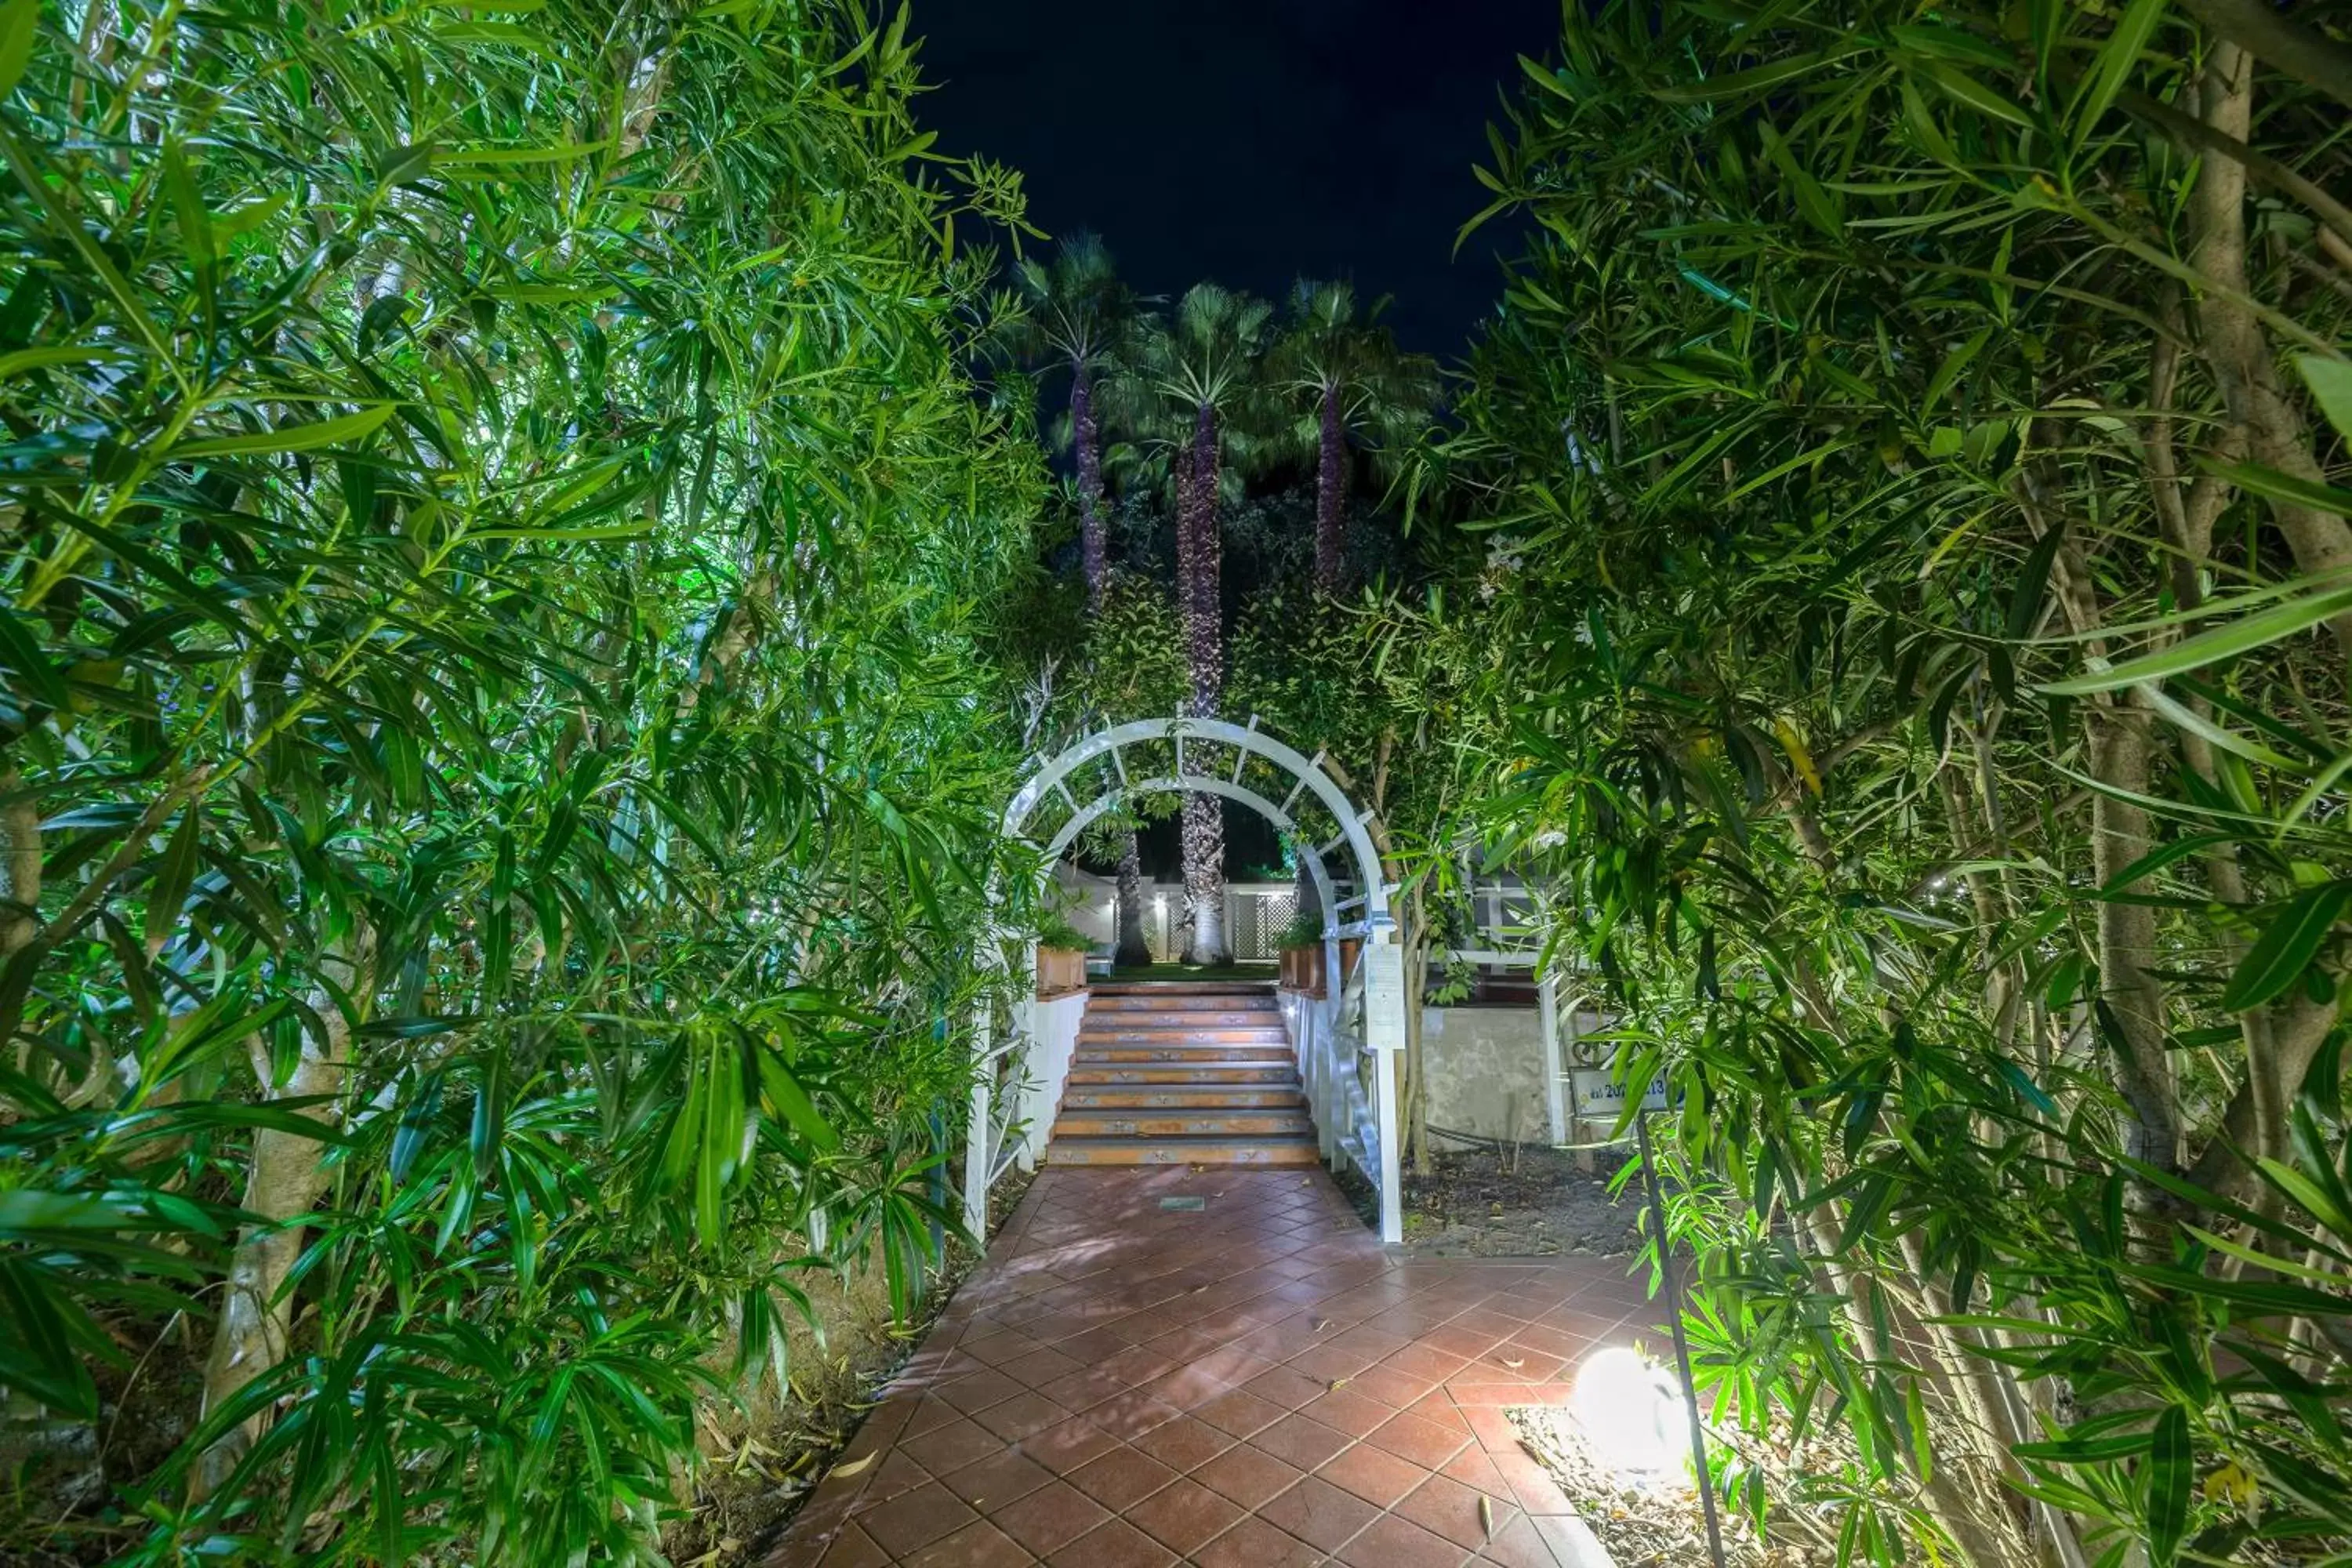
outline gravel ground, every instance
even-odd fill
[[[1508,1411],[1525,1447],[1550,1470],[1619,1568],[1705,1568],[1711,1561],[1705,1520],[1697,1494],[1685,1475],[1633,1485],[1600,1459],[1571,1415],[1555,1407],[1526,1407]],[[1726,1568],[1808,1568],[1818,1561],[1802,1548],[1759,1544],[1745,1520],[1727,1517],[1722,1520]]]

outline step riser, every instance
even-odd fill
[[[1275,1137],[1304,1137],[1312,1133],[1312,1124],[1302,1113],[1230,1111],[1218,1114],[1121,1113],[1079,1118],[1066,1114],[1052,1129],[1055,1139],[1118,1138]]]
[[[1202,1071],[1178,1066],[1139,1064],[1131,1066],[1074,1067],[1067,1080],[1074,1088],[1093,1085],[1190,1085],[1201,1081]],[[1285,1065],[1220,1064],[1213,1077],[1220,1081],[1259,1087],[1272,1086],[1297,1089],[1299,1082],[1296,1070]]]
[[[1081,1031],[1076,1043],[1081,1049],[1090,1047],[1216,1047],[1222,1046],[1250,1047],[1287,1047],[1287,1037],[1279,1030],[1244,1029],[1183,1030],[1157,1030]]]
[[[1063,1110],[1115,1110],[1210,1112],[1224,1110],[1304,1110],[1304,1098],[1297,1090],[1260,1087],[1231,1086],[1217,1088],[1129,1089],[1073,1087],[1064,1095]]]
[[[1200,1010],[1276,1011],[1279,1002],[1271,991],[1199,993],[1163,996],[1134,993],[1120,993],[1097,985],[1089,989],[1089,1009],[1160,1013],[1184,1012]]]
[[[1169,1165],[1182,1164],[1291,1167],[1318,1164],[1319,1152],[1312,1142],[1271,1146],[1236,1147],[1208,1140],[1193,1147],[1173,1141],[1139,1147],[1089,1147],[1085,1141],[1049,1143],[1045,1155],[1047,1164],[1071,1166]]]
[[[1084,1036],[1105,1030],[1282,1030],[1282,1015],[1269,1008],[1262,1013],[1141,1013],[1138,1011],[1100,1013],[1087,1007],[1087,1022],[1078,1026]]]
[[[1220,1047],[1117,1047],[1094,1049],[1082,1048],[1074,1055],[1075,1064],[1093,1066],[1132,1063],[1154,1063],[1190,1066],[1207,1061],[1230,1061],[1261,1063],[1287,1063],[1293,1059],[1291,1051],[1280,1046],[1230,1046]]]

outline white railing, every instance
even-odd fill
[[[983,1008],[976,1029],[975,1065],[966,1143],[963,1190],[965,1225],[974,1237],[985,1240],[987,1194],[1010,1168],[1033,1169],[1044,1150],[1065,1091],[1076,1038],[1090,992],[1083,989],[1047,998],[1027,995],[1013,1005],[1009,1027],[1001,1040],[993,1037],[992,1015]],[[1035,973],[1035,946],[1030,945],[1029,974]]]
[[[1386,1245],[1402,1241],[1402,1211],[1394,1052],[1374,1049],[1362,1041],[1363,970],[1361,961],[1342,981],[1338,940],[1326,940],[1324,996],[1286,990],[1280,993],[1280,1012],[1325,1161],[1336,1169],[1345,1160],[1375,1184],[1380,1194],[1381,1236]],[[1363,1080],[1366,1061],[1370,1061],[1373,1089],[1368,1097]]]

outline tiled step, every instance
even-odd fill
[[[1130,1045],[1158,1047],[1211,1047],[1222,1045],[1286,1045],[1286,1036],[1278,1028],[1119,1028],[1082,1030],[1076,1042],[1082,1048],[1089,1045]]]
[[[1295,1067],[1286,1062],[1237,1061],[1221,1058],[1191,1063],[1074,1064],[1066,1081],[1074,1087],[1093,1084],[1189,1084],[1206,1079],[1260,1086],[1271,1084],[1296,1085],[1298,1081]]]
[[[1101,1138],[1057,1139],[1048,1143],[1045,1155],[1048,1165],[1120,1165],[1196,1164],[1270,1166],[1302,1166],[1318,1163],[1319,1151],[1312,1137],[1266,1137],[1186,1138]]]
[[[1082,1030],[1149,1028],[1160,1029],[1224,1028],[1282,1029],[1280,1013],[1274,1009],[1192,1009],[1172,1010],[1117,1009],[1098,1010],[1090,1003]]]
[[[1237,1060],[1288,1062],[1294,1059],[1290,1047],[1284,1043],[1215,1045],[1089,1045],[1082,1041],[1073,1058],[1076,1062],[1097,1065],[1117,1062],[1170,1062],[1188,1064],[1207,1060]]]
[[[1065,1109],[1053,1129],[1054,1138],[1150,1137],[1167,1138],[1291,1135],[1304,1137],[1312,1134],[1312,1124],[1303,1110],[1223,1108],[1181,1110],[1126,1109]]]
[[[1113,984],[1092,988],[1046,1155],[1047,1163],[1066,1165],[1309,1165],[1318,1159],[1317,1142],[1275,994],[1269,984]]]
[[[1304,1095],[1296,1088],[1228,1082],[1187,1082],[1182,1084],[1152,1086],[1074,1085],[1064,1094],[1064,1110],[1096,1109],[1289,1109],[1304,1107]]]
[[[1199,1007],[1273,1008],[1276,1005],[1275,988],[1270,984],[1167,984],[1111,983],[1090,985],[1090,1005],[1137,1010],[1178,1010]]]

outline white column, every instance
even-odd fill
[[[1569,1142],[1561,1055],[1559,1051],[1558,994],[1554,978],[1548,965],[1538,973],[1539,1030],[1550,1139],[1556,1146]]]
[[[1381,1238],[1384,1246],[1402,1243],[1401,1158],[1397,1074],[1400,1053],[1391,1048],[1376,1052],[1375,1096],[1381,1164]]]
[[[992,1030],[992,1004],[983,1001],[975,1011],[973,1051],[976,1071],[971,1095],[971,1109],[963,1184],[964,1215],[967,1229],[975,1239],[985,1244],[987,1184],[992,1152],[990,1149],[992,1064],[988,1060]]]

